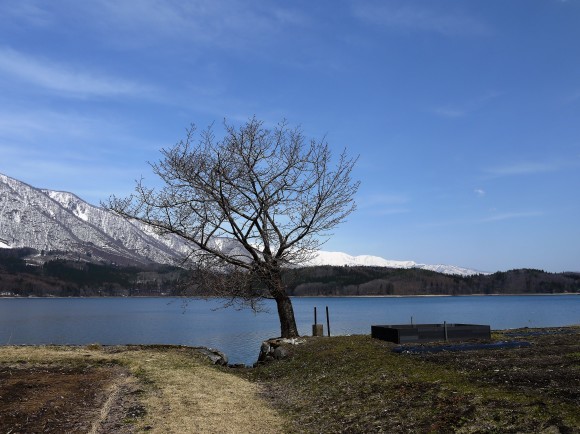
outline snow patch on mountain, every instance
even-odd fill
[[[473,275],[482,274],[486,275],[491,273],[479,271],[451,265],[438,264],[434,265],[418,264],[417,267],[422,269],[436,272],[445,274],[454,275],[469,276]]]
[[[335,266],[369,266],[408,269],[415,268],[433,271],[445,274],[467,276],[479,274],[489,274],[478,271],[456,266],[439,264],[435,265],[419,264],[413,261],[408,261],[388,260],[381,257],[366,255],[352,256],[342,252],[338,252],[318,251],[313,259],[312,259],[305,265],[310,266],[328,265]]]
[[[86,222],[89,221],[89,213],[87,209],[90,205],[71,193],[58,191],[55,191],[43,189],[42,191],[54,200],[61,204],[64,207],[70,210],[75,215],[82,220]]]
[[[413,261],[405,261],[389,260],[376,256],[366,255],[352,256],[342,252],[318,251],[316,255],[307,265],[311,266],[320,265],[351,266],[371,266],[397,268],[414,268],[417,264]]]

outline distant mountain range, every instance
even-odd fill
[[[413,261],[405,261],[389,260],[376,256],[365,255],[353,256],[340,252],[319,251],[316,257],[307,264],[310,265],[358,266],[366,266],[409,269],[414,268],[428,270],[446,274],[468,276],[476,274],[490,274],[482,272],[452,265],[439,264],[435,265],[420,264]]]
[[[72,193],[40,189],[4,175],[0,174],[0,248],[29,247],[39,251],[59,252],[64,256],[82,258],[88,261],[102,261],[126,265],[175,264],[176,260],[189,251],[189,247],[181,238],[174,236],[163,237],[156,234],[147,227],[137,222],[128,221],[109,211],[89,204]],[[307,265],[368,266],[411,269],[415,268],[429,270],[446,274],[466,276],[485,273],[451,265],[434,265],[418,264],[413,261],[396,261],[368,255],[354,256],[339,252],[320,251]],[[220,239],[215,242],[220,243],[224,249],[229,250],[239,248],[233,240]]]

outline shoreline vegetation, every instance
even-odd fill
[[[469,276],[448,275],[421,269],[399,269],[376,267],[318,266],[284,270],[283,277],[289,297],[317,297],[392,296],[396,297],[417,296],[504,295],[566,294],[580,294],[580,272],[549,273],[541,270],[523,269]],[[48,252],[41,255],[30,249],[0,249],[0,297],[12,296],[21,297],[37,296],[66,297],[134,296],[191,297],[212,295],[201,291],[184,290],[183,281],[196,278],[178,267],[154,265],[147,267],[122,267],[110,264],[88,262],[89,258],[57,259]]]
[[[524,341],[532,345],[519,348],[413,354],[392,352],[398,345],[374,339],[367,335],[299,338],[298,345],[286,345],[287,358],[249,368],[214,366],[194,348],[173,346],[102,346],[98,344],[83,346],[0,346],[0,432],[90,432],[94,433],[175,432],[239,433],[252,432],[277,433],[359,433],[450,432],[465,433],[506,432],[580,433],[580,415],[577,411],[580,401],[580,325],[565,327],[493,331],[491,341]]]

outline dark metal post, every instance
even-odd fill
[[[446,343],[448,340],[448,335],[447,324],[445,320],[444,323],[444,336]]]
[[[330,337],[330,327],[329,314],[329,310],[327,305],[326,307],[326,311],[327,329],[328,337]]]
[[[317,324],[317,309],[318,308],[314,307],[314,324]]]

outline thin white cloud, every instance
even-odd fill
[[[448,36],[461,36],[470,35],[477,36],[486,35],[491,33],[490,27],[480,20],[462,13],[444,12],[434,9],[430,9],[413,4],[401,3],[397,5],[385,2],[355,2],[353,10],[355,17],[372,24],[387,28],[399,30],[422,31],[436,33]]]
[[[474,190],[474,192],[478,197],[482,197],[486,195],[486,194],[485,190],[481,189],[482,188],[478,188]]]
[[[31,1],[19,1],[15,2],[4,2],[4,4],[0,4],[0,19],[5,27],[19,21],[24,21],[35,26],[43,27],[52,23],[52,16],[41,6]]]
[[[359,209],[371,214],[382,216],[406,213],[411,212],[410,208],[403,206],[410,201],[407,196],[400,194],[372,194],[358,199],[357,201],[357,205]]]
[[[373,214],[380,216],[386,216],[400,214],[410,213],[412,209],[406,208],[393,208],[389,209],[382,209],[376,210]]]
[[[439,107],[435,109],[434,108],[433,112],[438,115],[443,117],[452,118],[456,118],[463,117],[468,113],[467,110],[458,108],[448,107]]]
[[[72,192],[95,204],[112,193],[131,188],[134,180],[150,170],[145,161],[158,155],[159,144],[154,144],[147,138],[135,137],[123,122],[93,117],[89,118],[74,114],[45,111],[0,114],[0,172],[38,187],[63,190]]]
[[[576,91],[574,92],[573,92],[565,98],[565,101],[568,103],[573,103],[579,100],[580,100],[580,91]]]
[[[31,159],[27,160],[17,160],[8,164],[0,163],[0,173],[27,183],[35,187],[69,192],[73,193],[95,205],[99,205],[100,201],[106,200],[112,193],[126,195],[132,192],[134,188],[134,180],[139,179],[147,168],[126,167],[122,165],[114,165],[104,162],[98,163],[72,160],[60,161],[45,159]]]
[[[6,141],[35,144],[55,140],[60,142],[62,147],[67,142],[76,143],[87,140],[94,139],[111,141],[111,139],[120,138],[127,134],[123,125],[117,120],[104,119],[94,114],[87,116],[74,112],[41,110],[19,111],[15,110],[11,111],[4,110],[0,111],[0,138]]]
[[[112,44],[125,47],[154,45],[160,42],[175,41],[180,44],[185,43],[192,48],[199,47],[249,49],[271,43],[274,35],[284,35],[283,30],[293,26],[303,26],[309,19],[297,10],[282,6],[278,3],[248,2],[204,0],[185,1],[171,0],[142,0],[134,1],[98,0],[84,5],[90,8],[92,14],[96,19],[92,22]]]
[[[540,211],[531,211],[527,212],[509,212],[497,214],[481,219],[480,222],[484,223],[491,222],[495,222],[509,220],[527,218],[538,217],[544,215],[544,213]]]
[[[370,208],[384,206],[388,206],[404,204],[409,202],[409,198],[407,196],[400,194],[384,194],[372,194],[364,197],[358,200],[359,208]]]
[[[152,94],[152,88],[135,82],[105,75],[82,70],[73,66],[61,64],[45,59],[33,57],[7,47],[0,47],[0,74],[11,76],[12,79],[36,86],[51,91],[58,92],[62,95],[78,97],[105,97],[128,96],[143,96]]]
[[[488,177],[495,178],[509,176],[519,176],[540,174],[575,169],[580,168],[580,154],[575,154],[564,157],[558,156],[547,157],[540,161],[517,161],[501,165],[489,167],[483,170]]]
[[[20,141],[33,141],[53,135],[57,135],[64,139],[73,137],[80,138],[86,137],[89,132],[103,131],[96,120],[82,117],[75,114],[70,114],[45,110],[37,110],[39,111],[17,112],[14,111],[10,112],[4,111],[0,112],[0,138],[16,138]]]
[[[519,162],[502,166],[493,167],[486,170],[488,174],[495,177],[527,175],[551,172],[557,171],[564,167],[563,163],[555,162]]]
[[[156,153],[163,144],[153,139],[135,134],[135,126],[126,120],[96,116],[95,114],[88,116],[72,112],[64,112],[44,110],[34,111],[0,111],[0,153],[5,167],[24,161],[58,161],[73,164],[96,163],[111,160],[117,161],[119,153],[128,150],[139,156],[139,162],[145,161],[152,153]]]
[[[419,223],[417,227],[425,229],[432,228],[436,228],[454,226],[460,226],[465,225],[472,222],[465,219],[460,219],[456,218],[454,219],[444,220],[427,222]]]
[[[446,105],[433,109],[432,112],[440,116],[450,118],[456,118],[463,117],[483,108],[491,101],[501,96],[502,92],[492,91],[479,97],[472,99],[461,104],[456,104]]]
[[[464,226],[466,225],[471,226],[475,224],[489,223],[512,220],[523,219],[545,216],[545,212],[539,211],[509,212],[500,213],[496,211],[492,211],[492,214],[486,217],[477,219],[468,217],[446,220],[427,222],[421,223],[418,227],[425,228],[448,227],[453,226]]]

